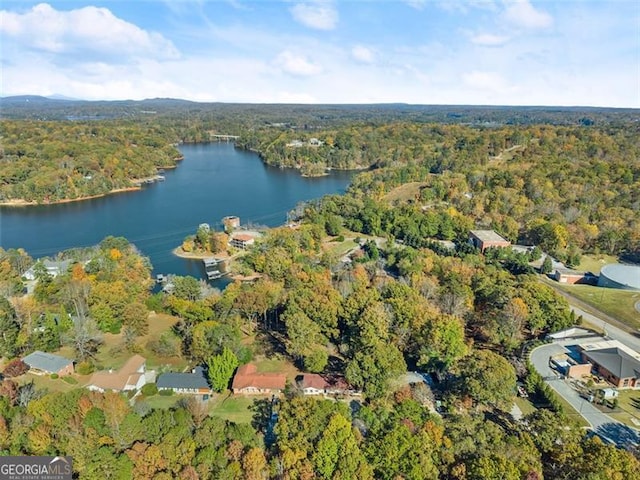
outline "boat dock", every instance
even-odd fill
[[[219,265],[223,264],[224,260],[215,258],[216,257],[212,257],[203,259],[203,263],[205,267],[205,272],[208,279],[212,280],[220,278],[229,272],[224,272],[219,269]]]

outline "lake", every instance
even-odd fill
[[[354,173],[335,171],[325,177],[303,178],[298,171],[266,166],[255,153],[237,149],[230,143],[206,144],[183,145],[179,148],[185,157],[176,169],[165,171],[166,181],[145,186],[141,191],[125,192],[89,200],[55,205],[19,207],[0,207],[0,245],[5,249],[22,247],[33,257],[51,256],[65,249],[95,245],[108,235],[125,237],[151,259],[155,273],[189,275],[204,278],[204,269],[201,261],[182,259],[170,253],[188,235],[194,233],[200,223],[209,223],[214,229],[221,229],[221,218],[230,215],[239,216],[243,225],[248,223],[272,227],[285,224],[287,215],[299,202],[321,197],[326,194],[344,193]]]

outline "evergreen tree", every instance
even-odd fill
[[[222,353],[211,357],[207,363],[209,379],[213,389],[218,392],[221,392],[226,389],[233,374],[239,363],[235,354],[228,348],[224,346]]]

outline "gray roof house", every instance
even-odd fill
[[[25,272],[23,276],[28,280],[35,280],[35,269],[37,264],[40,263],[43,265],[47,273],[53,277],[55,277],[61,273],[65,273],[73,262],[73,260],[65,260],[57,261],[46,259],[42,260],[39,260]]]
[[[22,358],[24,363],[28,365],[32,373],[39,374],[58,374],[59,376],[68,375],[74,373],[74,369],[73,360],[57,355],[40,351],[36,351]]]
[[[172,390],[176,393],[189,394],[197,394],[208,395],[212,393],[204,369],[198,365],[191,373],[170,372],[159,375],[157,380],[156,385],[159,390]]]

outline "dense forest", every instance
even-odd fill
[[[33,267],[35,281],[24,281],[34,261],[23,249],[0,250],[0,355],[5,359],[0,387],[0,454],[72,455],[79,479],[386,479],[501,480],[637,478],[640,467],[638,448],[620,449],[585,431],[528,362],[528,350],[548,334],[580,323],[564,298],[540,281],[532,265],[545,251],[574,266],[583,252],[607,252],[634,258],[640,250],[640,136],[631,111],[388,106],[359,107],[247,106],[208,106],[172,101],[106,103],[56,102],[38,109],[3,108],[3,116],[24,118],[1,121],[0,200],[15,198],[44,202],[104,193],[176,164],[176,142],[209,141],[211,133],[239,134],[238,147],[256,150],[266,162],[314,175],[335,168],[362,168],[347,193],[302,204],[289,214],[295,225],[270,230],[236,260],[233,269],[255,280],[232,283],[221,292],[192,277],[174,277],[171,290],[153,293],[150,261],[124,238],[106,238],[98,246],[62,252],[54,259],[67,266],[54,278],[39,260]],[[292,381],[279,401],[259,399],[252,404],[250,422],[219,419],[203,402],[187,397],[160,408],[150,388],[134,399],[121,394],[91,392],[78,385],[65,391],[47,391],[23,379],[19,358],[33,350],[62,351],[75,358],[80,376],[105,368],[113,355],[144,353],[153,367],[204,365],[217,396],[227,396],[234,368],[258,358],[280,358],[297,371],[343,376],[362,396],[327,400],[304,397]],[[490,227],[509,239],[537,248],[476,250],[467,241],[470,228]],[[529,393],[532,411],[519,420],[510,415],[518,385]],[[198,231],[192,248],[220,243],[219,232]],[[147,336],[159,314],[173,319],[171,325],[149,340]],[[429,382],[404,382],[407,371],[424,372]]]
[[[50,279],[42,269],[32,297],[13,293],[0,309],[3,334],[2,354],[9,358],[36,348],[55,352],[63,344],[74,351],[83,374],[100,367],[96,359],[105,335],[121,330],[122,348],[134,353],[148,347],[161,359],[179,355],[196,364],[210,365],[226,351],[236,363],[247,363],[253,356],[283,352],[303,371],[344,374],[350,383],[365,392],[362,400],[352,401],[306,399],[292,384],[277,405],[277,424],[270,423],[271,399],[255,401],[251,423],[234,423],[210,416],[204,402],[186,397],[169,408],[152,408],[143,396],[133,403],[121,394],[102,394],[77,388],[66,393],[41,391],[31,383],[16,383],[7,372],[0,386],[0,451],[5,454],[71,454],[79,478],[344,479],[584,479],[633,478],[640,464],[632,454],[585,435],[552,392],[529,367],[519,348],[525,341],[576,323],[564,300],[524,269],[513,269],[513,264],[526,265],[531,256],[487,255],[472,250],[437,254],[433,249],[392,246],[378,248],[375,242],[364,243],[356,262],[346,265],[323,246],[329,226],[312,210],[299,229],[274,229],[243,260],[244,267],[262,274],[257,283],[233,283],[221,293],[190,277],[181,277],[172,293],[150,295],[149,263],[125,239],[107,238],[98,247],[65,252],[60,258],[72,260],[67,272]],[[179,322],[153,345],[142,346],[137,339],[149,326],[148,308],[178,316]],[[20,282],[20,273],[31,263],[25,251],[1,251],[1,264],[10,284]],[[519,379],[539,407],[522,421],[514,421],[509,413]],[[405,384],[396,382],[409,368],[438,373],[438,383]],[[228,376],[221,389],[223,396],[229,381]]]
[[[167,140],[167,134],[152,126],[147,127],[125,122],[109,123],[18,121],[1,121],[0,126],[0,203],[16,199],[38,203],[48,203],[106,194],[114,190],[132,188],[142,180],[157,175],[159,169],[175,167],[182,154]]]

